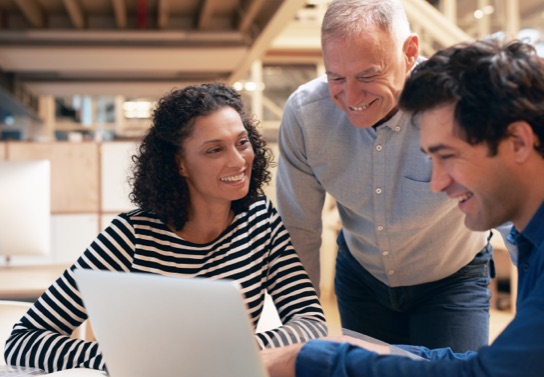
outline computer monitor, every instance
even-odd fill
[[[31,256],[48,255],[50,250],[50,162],[46,160],[33,160],[31,161],[0,161],[0,256],[4,256],[8,263],[13,256]]]

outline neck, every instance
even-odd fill
[[[233,211],[229,208],[227,210],[206,212],[202,211],[198,211],[195,213],[189,213],[189,219],[180,231],[174,231],[177,235],[186,240],[195,243],[208,243],[214,240],[230,226],[234,217]]]

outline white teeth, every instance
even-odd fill
[[[361,111],[366,109],[370,106],[369,105],[365,105],[365,106],[354,107],[350,106],[349,107],[350,110],[355,111]]]
[[[471,193],[467,193],[458,197],[457,198],[461,203],[467,200],[473,196],[473,194]]]
[[[348,106],[348,108],[352,111],[361,111],[365,110],[371,106],[371,105],[375,102],[379,100],[376,98],[371,101],[371,102],[366,105],[360,106]]]
[[[245,174],[243,173],[239,174],[234,176],[224,177],[219,180],[223,181],[227,181],[229,182],[238,181],[244,178]]]

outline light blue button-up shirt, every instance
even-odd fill
[[[303,85],[292,94],[287,102],[279,132],[280,156],[276,181],[278,209],[291,235],[293,243],[315,286],[319,287],[319,256],[322,228],[322,211],[326,192],[330,193],[336,200],[346,242],[355,259],[375,277],[391,287],[408,286],[439,280],[452,274],[470,262],[485,245],[487,232],[470,232],[464,225],[464,216],[456,207],[458,203],[442,193],[431,193],[429,186],[432,169],[431,160],[420,150],[418,129],[409,115],[400,111],[380,127],[363,129],[352,126],[345,113],[336,107],[329,96],[326,77],[324,76]]]

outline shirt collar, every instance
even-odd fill
[[[508,241],[516,245],[517,245],[521,237],[525,238],[527,240],[537,248],[540,249],[544,249],[544,233],[542,224],[544,224],[544,203],[542,203],[537,211],[528,224],[522,232],[520,232],[512,226],[512,228],[508,236]]]

